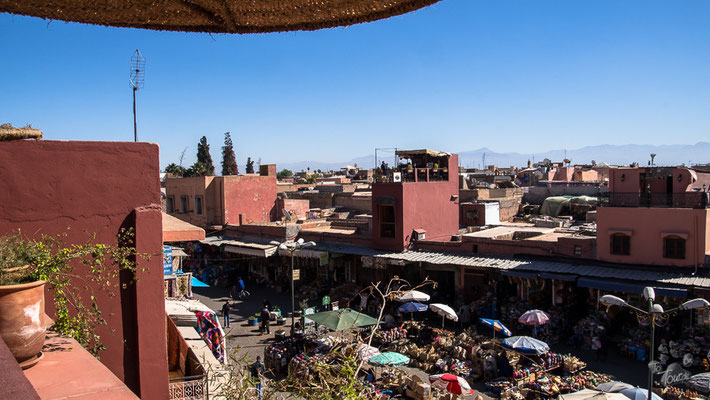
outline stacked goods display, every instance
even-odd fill
[[[482,375],[480,359],[484,351],[482,347],[485,337],[472,334],[468,331],[455,336],[450,332],[435,330],[439,335],[435,337],[431,343],[420,346],[412,342],[393,346],[394,350],[410,357],[411,361],[410,366],[421,369],[431,374],[450,372],[473,381]]]
[[[586,368],[587,364],[576,357],[569,354],[564,357],[564,370],[569,373],[574,373],[582,370]]]
[[[663,399],[668,400],[703,400],[708,398],[703,396],[696,392],[688,389],[683,389],[671,386],[669,386],[664,388],[661,395]]]
[[[389,330],[378,330],[376,331],[373,339],[375,343],[385,345],[407,337],[407,330],[401,327],[397,327]]]
[[[286,367],[290,361],[299,351],[298,349],[303,347],[301,342],[291,338],[285,340],[265,347],[264,352],[264,361],[267,369],[274,371],[277,373],[286,373]]]

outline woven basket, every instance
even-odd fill
[[[350,25],[382,19],[410,12],[435,3],[441,0],[231,0],[52,0],[0,0],[0,11],[49,19],[119,27],[128,27],[158,30],[222,33],[256,33],[303,30],[312,30]]]
[[[27,139],[42,139],[42,133],[39,129],[34,129],[28,126],[27,127],[17,128],[9,124],[2,124],[0,127],[0,141],[5,141]]]

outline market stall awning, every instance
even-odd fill
[[[370,326],[377,324],[377,320],[367,315],[348,308],[345,309],[328,311],[307,315],[306,319],[310,320],[317,324],[325,326],[334,331],[340,331],[360,327]]]
[[[504,271],[508,270],[525,271],[538,274],[545,273],[560,274],[605,280],[637,281],[648,282],[648,286],[672,287],[676,285],[686,288],[710,288],[710,273],[700,272],[695,275],[691,275],[687,272],[666,269],[655,267],[625,266],[621,267],[602,264],[579,264],[507,257],[472,255],[465,255],[458,253],[427,251],[408,251],[402,252],[379,254],[373,258],[390,261],[395,260],[408,263],[426,263],[434,265],[452,265]]]
[[[574,281],[577,279],[577,275],[563,274],[552,273],[546,272],[542,272],[541,274],[540,272],[540,277],[544,279],[554,280],[569,281]]]
[[[308,249],[298,250],[298,251],[294,252],[294,257],[307,258],[312,258],[319,259],[323,257],[323,254],[329,254],[324,251],[312,250]],[[289,256],[292,254],[288,250],[284,249],[278,249],[278,254],[284,256]]]
[[[266,247],[268,246],[258,247],[247,245],[237,245],[229,244],[225,246],[224,251],[230,253],[246,255],[250,255],[264,258],[269,257],[276,252],[276,246]]]
[[[171,242],[190,241],[205,240],[205,231],[201,228],[181,220],[166,213],[162,213],[163,242]]]
[[[646,286],[653,287],[656,294],[660,296],[667,296],[681,298],[685,298],[687,295],[687,290],[683,288],[669,287],[662,287],[652,283],[645,284],[641,283],[622,282],[618,281],[587,278],[580,278],[577,283],[578,287],[583,287],[609,291],[623,292],[626,293],[641,294]]]
[[[278,247],[269,243],[265,243],[261,240],[249,238],[238,238],[214,236],[201,241],[199,243],[215,246],[224,246],[224,251],[230,253],[266,258],[275,254]]]
[[[527,271],[507,270],[503,270],[500,274],[507,276],[518,277],[530,279],[537,279],[539,273]]]

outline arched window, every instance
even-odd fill
[[[664,258],[685,259],[686,247],[686,239],[674,235],[666,236],[663,240],[663,254]]]
[[[615,233],[610,236],[610,253],[617,255],[630,255],[630,236],[622,233]]]

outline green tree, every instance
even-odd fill
[[[177,177],[182,177],[186,174],[186,169],[180,165],[174,164],[176,163],[170,163],[164,170],[164,172],[167,173],[171,174]]]
[[[293,172],[292,171],[287,169],[283,169],[277,173],[277,179],[281,179],[291,177],[293,176]]]
[[[194,177],[209,176],[211,175],[207,174],[207,170],[206,166],[198,161],[194,163],[191,167],[187,169],[184,175],[186,177]]]
[[[307,183],[312,184],[316,183],[317,182],[317,178],[315,174],[310,174],[312,175],[307,176],[306,181]]]
[[[200,140],[197,147],[197,162],[204,166],[204,174],[199,176],[214,176],[214,167],[207,142],[206,136],[203,136]]]
[[[233,149],[233,143],[230,135],[230,131],[225,133],[224,145],[222,148],[222,175],[238,175],[238,166],[236,160],[235,153]]]
[[[249,156],[248,159],[246,163],[246,173],[251,174],[255,173],[254,172],[254,160],[253,162]]]

